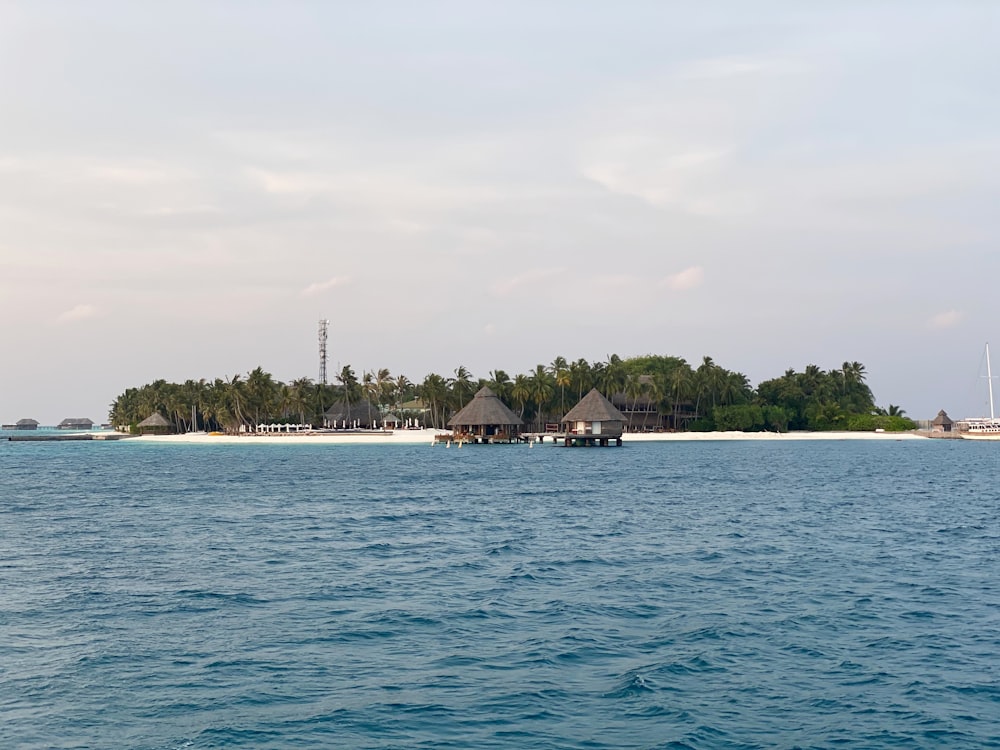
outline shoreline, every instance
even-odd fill
[[[367,444],[390,445],[406,445],[433,444],[437,435],[450,434],[447,430],[422,429],[387,432],[355,433],[274,433],[231,435],[210,434],[201,432],[178,435],[149,435],[129,437],[127,442],[148,443],[220,445],[229,444],[283,444],[352,445]],[[856,432],[835,431],[831,432],[798,432],[782,433],[760,432],[630,433],[623,434],[622,443],[720,441],[762,441],[781,442],[811,440],[891,440],[895,441],[925,440],[928,436],[911,432],[893,433]],[[553,445],[547,441],[541,445]]]

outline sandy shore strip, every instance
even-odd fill
[[[256,444],[340,444],[345,445],[368,444],[433,444],[436,435],[447,435],[448,431],[428,429],[385,432],[308,433],[274,433],[231,435],[211,434],[200,432],[180,435],[146,436],[132,438],[128,442],[214,445],[227,444],[251,445]],[[622,443],[688,441],[773,441],[781,442],[809,440],[924,440],[925,436],[910,432],[897,433],[855,432],[797,432],[785,433],[763,432],[748,433],[740,432],[688,432],[684,433],[625,433]]]

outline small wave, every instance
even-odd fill
[[[182,589],[177,591],[176,595],[196,601],[215,601],[248,606],[259,606],[268,604],[269,601],[244,592],[230,593],[226,593],[210,591]]]
[[[605,694],[605,697],[615,699],[629,698],[634,696],[652,693],[656,691],[655,687],[652,683],[651,679],[647,678],[641,671],[633,670],[623,676],[615,690]]]

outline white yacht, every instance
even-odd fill
[[[993,378],[990,360],[989,345],[987,342],[985,352],[987,372],[986,378],[988,384],[990,417],[971,417],[960,421],[960,428],[964,437],[975,438],[989,438],[1000,439],[1000,420],[995,416],[993,386]]]

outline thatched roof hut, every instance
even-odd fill
[[[370,429],[379,421],[381,413],[378,407],[366,400],[361,400],[357,402],[347,402],[341,401],[336,403],[325,412],[324,416],[328,426],[336,428],[359,428]]]
[[[174,432],[174,425],[158,412],[155,412],[137,425],[139,434],[168,434]]]
[[[384,416],[382,421],[385,427],[397,427],[402,424],[402,419],[393,413],[389,413]]]
[[[588,435],[616,438],[621,436],[626,418],[616,407],[595,388],[582,398],[580,402],[563,417],[561,421],[562,428],[567,434]]]
[[[40,423],[36,420],[27,418],[25,419],[21,419],[16,422],[14,426],[16,430],[36,430]]]
[[[951,432],[954,424],[954,421],[948,416],[944,410],[940,410],[937,416],[931,423],[933,431],[938,432]]]
[[[87,418],[66,418],[59,423],[58,428],[62,429],[77,430],[91,430],[94,424],[93,421]]]
[[[484,386],[474,396],[447,424],[451,428],[479,437],[505,436],[509,438],[517,434],[523,425],[523,420],[504,404],[498,396],[488,387]]]

